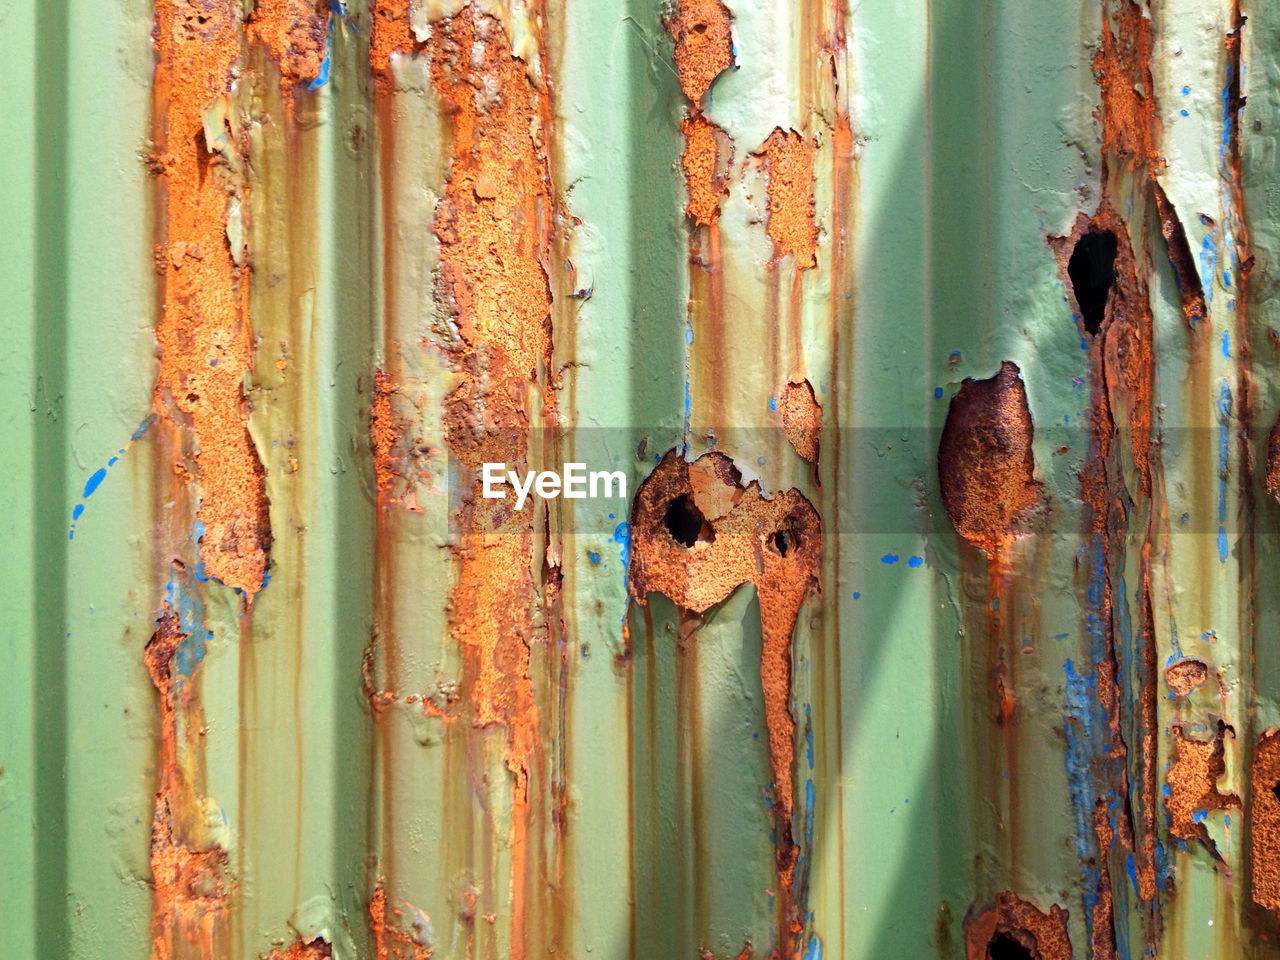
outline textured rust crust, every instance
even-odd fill
[[[815,203],[813,186],[814,144],[795,131],[775,128],[755,155],[763,160],[766,175],[768,203],[767,234],[775,243],[774,263],[789,255],[794,257],[799,269],[815,267],[818,231],[814,218]]]
[[[1273,728],[1264,732],[1256,744],[1250,772],[1250,864],[1252,899],[1267,910],[1280,915],[1280,732]]]
[[[241,55],[240,5],[232,0],[156,0],[154,30],[157,59],[155,86],[157,155],[151,158],[165,185],[164,241],[159,258],[164,274],[164,310],[156,332],[160,350],[160,372],[154,395],[157,415],[190,428],[198,467],[199,504],[197,517],[204,529],[199,548],[207,574],[243,593],[249,606],[264,583],[271,541],[264,468],[249,434],[241,385],[253,366],[253,340],[249,325],[247,276],[235,261],[227,236],[228,213],[242,192],[245,166],[231,95],[232,73]],[[183,476],[187,467],[178,463],[175,472]]]
[[[1068,929],[1068,912],[1057,905],[1051,905],[1047,913],[1040,911],[1033,903],[1023,900],[1011,892],[1005,891],[997,895],[995,905],[977,914],[971,909],[964,922],[966,960],[990,960],[990,944],[1003,938],[1014,941],[1030,953],[1033,960],[1070,960],[1072,955]]]
[[[721,199],[728,195],[728,171],[732,161],[732,142],[724,131],[698,114],[682,120],[681,127],[687,145],[681,159],[689,197],[685,215],[697,225],[711,225],[719,218]]]
[[[779,411],[784,431],[790,443],[800,456],[811,463],[818,464],[822,426],[822,409],[818,402],[812,386],[807,380],[798,382],[789,382],[784,389]]]
[[[682,91],[695,106],[700,109],[702,100],[715,78],[726,69],[733,65],[733,51],[730,12],[720,0],[679,0],[673,14],[664,24],[674,41],[674,57]]]
[[[809,501],[794,488],[765,500],[756,481],[743,488],[740,474],[727,456],[712,452],[689,464],[674,450],[668,451],[637,492],[632,513],[632,551],[629,572],[630,593],[643,605],[649,592],[662,593],[682,608],[700,613],[729,596],[740,584],[754,583],[759,595],[763,637],[761,675],[773,773],[775,806],[784,839],[778,849],[779,873],[789,891],[796,853],[792,838],[794,719],[790,713],[791,643],[797,618],[805,598],[818,590],[822,547],[821,521]],[[683,513],[692,547],[675,538],[671,531],[672,510]]]
[[[1101,43],[1092,63],[1096,81],[1101,91],[1104,150],[1109,157],[1125,160],[1132,170],[1144,165],[1156,169],[1161,163],[1157,150],[1161,134],[1161,122],[1156,110],[1150,65],[1151,47],[1151,21],[1144,13],[1144,6],[1129,0],[1104,0]]]
[[[1176,697],[1187,697],[1195,689],[1204,683],[1208,677],[1208,667],[1203,661],[1193,658],[1184,658],[1167,667],[1165,671],[1165,678],[1167,686]]]
[[[1017,365],[1005,360],[996,376],[985,380],[964,379],[959,391],[951,400],[938,451],[938,470],[943,503],[958,533],[968,541],[991,553],[1008,546],[1021,532],[1040,496],[1040,486],[1034,478],[1035,465],[1032,450],[1033,428],[1024,386]]]
[[[331,12],[328,0],[257,0],[249,25],[249,34],[267,45],[280,70],[282,82],[295,83],[313,81],[319,77],[325,57]]]
[[[1207,319],[1208,314],[1201,281],[1184,227],[1163,189],[1153,176],[1151,181],[1159,215],[1162,234],[1165,238],[1170,260],[1175,272],[1185,321],[1193,330],[1197,323]]]
[[[370,927],[374,940],[374,960],[428,960],[433,952],[430,946],[419,942],[411,935],[403,930],[398,921],[403,915],[403,911],[389,906],[383,879],[379,878],[369,905]]]
[[[177,618],[166,608],[143,655],[160,703],[159,772],[151,839],[151,864],[154,899],[152,930],[152,960],[176,960],[183,957],[210,960],[227,955],[229,944],[229,913],[227,899],[231,887],[226,851],[201,839],[203,810],[188,771],[180,760],[180,742],[185,741],[181,753],[198,750],[198,712],[187,687],[176,680],[171,669],[181,646],[187,641]]]
[[[1273,497],[1280,501],[1280,415],[1279,413],[1268,434],[1265,459],[1265,483],[1267,492]]]
[[[1169,792],[1165,802],[1171,818],[1170,831],[1173,836],[1185,840],[1199,840],[1217,856],[1217,850],[1204,824],[1195,821],[1196,812],[1240,807],[1239,796],[1219,792],[1218,785],[1225,772],[1224,735],[1231,730],[1220,720],[1213,736],[1205,741],[1187,736],[1182,722],[1175,721],[1173,725],[1173,763],[1166,775]]]
[[[406,53],[421,49],[411,29],[409,0],[374,0],[371,15],[370,63],[377,90],[381,93],[387,93],[395,86],[391,71],[391,57],[393,53]]]

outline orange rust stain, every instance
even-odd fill
[[[231,885],[228,875],[228,858],[224,849],[200,840],[203,812],[190,777],[179,757],[181,739],[192,734],[191,725],[195,710],[190,684],[176,683],[171,671],[175,656],[187,637],[181,631],[178,618],[166,609],[157,622],[157,629],[145,648],[144,658],[152,681],[160,695],[159,781],[152,827],[150,859],[154,889],[152,936],[152,960],[170,960],[175,957],[197,957],[208,960],[227,955],[229,931],[227,897]]]
[[[822,425],[822,409],[817,400],[811,384],[806,379],[799,382],[789,382],[784,389],[779,409],[784,431],[791,445],[802,458],[814,464],[818,463]]]
[[[380,876],[369,905],[370,929],[374,938],[375,960],[426,960],[434,954],[428,945],[420,943],[398,925],[394,919],[403,916],[403,911],[389,906],[383,880]]]
[[[1203,684],[1208,676],[1207,665],[1202,661],[1192,658],[1184,658],[1167,667],[1165,671],[1166,684],[1172,693],[1179,697],[1186,697],[1196,688]]]
[[[152,160],[166,187],[163,248],[164,305],[157,331],[161,364],[154,400],[158,415],[189,426],[193,435],[200,493],[197,517],[205,529],[198,549],[209,575],[243,593],[249,606],[264,583],[271,541],[264,470],[248,429],[242,381],[253,368],[253,340],[248,319],[248,274],[235,263],[227,235],[229,206],[243,194],[243,159],[231,97],[232,72],[241,56],[240,4],[231,0],[157,0],[155,7],[155,141],[159,151]]]
[[[1153,175],[1151,181],[1160,219],[1161,231],[1166,241],[1169,256],[1175,270],[1184,319],[1193,329],[1197,322],[1207,319],[1207,306],[1204,298],[1202,284],[1186,234],[1185,229],[1173,205]]]
[[[1217,856],[1216,848],[1204,825],[1195,821],[1194,816],[1199,811],[1226,809],[1240,806],[1240,798],[1234,794],[1222,794],[1217,787],[1225,772],[1224,734],[1231,729],[1220,720],[1214,735],[1209,740],[1200,740],[1187,736],[1182,723],[1176,720],[1173,725],[1174,760],[1165,777],[1170,790],[1165,802],[1171,818],[1170,831],[1173,836],[1185,840],[1200,840]]]
[[[391,73],[391,57],[393,53],[407,53],[421,48],[412,32],[410,18],[410,0],[374,0],[371,16],[370,63],[378,91],[384,93],[392,89],[394,83]]]
[[[1033,428],[1025,391],[1017,365],[1005,360],[996,376],[985,380],[964,379],[959,391],[951,400],[938,452],[938,469],[943,503],[959,534],[973,544],[991,553],[1008,546],[1022,531],[1040,497],[1040,486],[1034,478],[1035,465],[1032,450]]]
[[[300,937],[285,950],[276,949],[266,956],[266,960],[329,960],[332,956],[330,945],[321,938],[317,937],[304,942]]]
[[[775,245],[775,263],[788,255],[794,256],[800,269],[815,267],[818,230],[814,218],[815,203],[813,186],[814,144],[795,131],[775,128],[755,156],[763,158],[767,181],[768,208],[767,232]]]
[[[726,132],[700,115],[695,115],[682,120],[681,129],[686,141],[686,147],[681,160],[689,196],[685,214],[697,225],[710,225],[716,222],[720,214],[721,199],[728,195],[728,168],[732,161],[732,143]]]
[[[715,78],[726,69],[733,65],[733,50],[731,32],[732,19],[728,8],[719,0],[680,0],[672,14],[665,24],[674,41],[674,57],[682,91],[696,107],[700,107],[702,100]]]
[[[792,839],[794,719],[788,706],[791,693],[791,645],[796,621],[805,598],[819,589],[822,545],[821,520],[808,500],[794,488],[765,500],[757,481],[741,487],[741,476],[729,458],[719,453],[707,453],[691,464],[670,450],[637,491],[632,516],[633,535],[629,585],[632,595],[644,606],[649,592],[661,593],[686,610],[702,613],[744,583],[754,583],[759,594],[763,639],[761,676],[773,774],[775,808],[784,838],[778,849],[778,872],[789,893],[797,851]]]
[[[994,906],[967,918],[964,923],[965,950],[966,960],[985,960],[997,954],[992,945],[1012,941],[1037,960],[1070,960],[1072,955],[1067,923],[1068,912],[1055,904],[1050,906],[1048,912],[1042,912],[1035,904],[1020,898],[1011,892],[1003,891],[997,895]],[[1005,949],[1012,951],[1012,943]]]
[[[1150,65],[1151,47],[1151,19],[1144,15],[1144,8],[1131,0],[1120,0],[1113,4],[1104,4],[1101,43],[1092,64],[1102,99],[1104,150],[1108,156],[1126,160],[1131,170],[1143,165],[1161,165],[1158,149],[1161,133],[1161,122],[1156,110]]]
[[[1252,896],[1254,901],[1269,911],[1280,913],[1280,733],[1273,728],[1266,731],[1257,742],[1250,771],[1250,864]]]
[[[319,76],[325,56],[331,11],[328,0],[257,0],[249,25],[249,33],[266,44],[281,71],[282,82],[311,82]]]

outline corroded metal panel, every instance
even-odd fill
[[[1280,438],[1273,281],[1277,25],[1274,11],[1190,0],[1075,4],[571,0],[52,0],[29,11],[0,6],[0,66],[5,82],[2,302],[4,651],[0,669],[0,938],[6,956],[63,958],[954,957],[1238,957],[1275,953],[1280,880],[1277,613]],[[580,462],[626,482],[626,495],[512,501],[484,497],[484,463],[538,472]]]

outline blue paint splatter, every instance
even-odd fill
[[[599,565],[601,562],[601,555],[596,552],[588,550],[587,555],[588,558],[593,565]]]
[[[1190,91],[1189,85],[1184,85],[1181,92],[1184,96],[1189,95]]]
[[[923,565],[924,562],[922,557],[916,556],[911,556],[908,561],[908,566],[912,568],[917,568]]]
[[[694,334],[691,326],[687,327],[685,337],[685,343],[691,345],[694,341]]]
[[[936,387],[934,390],[933,395],[935,399],[939,399],[943,397],[944,392],[942,387]]]
[[[1216,266],[1217,252],[1212,233],[1207,233],[1202,240],[1200,255],[1200,273],[1202,277],[1212,277]],[[1212,282],[1205,284],[1203,291],[1207,307],[1211,302],[1213,293]]]
[[[73,521],[78,519],[83,514],[85,507],[84,503],[79,503],[74,507],[72,517]]]
[[[898,562],[900,558],[898,555],[890,553],[883,556],[882,555],[881,562],[885,564],[890,565]]]
[[[1221,349],[1223,357],[1230,360],[1230,346],[1229,331],[1224,330],[1222,336],[1221,345]]]
[[[1189,116],[1188,110],[1184,109],[1179,110],[1181,116],[1185,117]]]
[[[93,474],[92,474],[86,483],[82,495],[82,499],[86,499],[94,493],[106,476],[107,468],[100,468]]]
[[[776,398],[771,397],[769,401],[769,406],[771,411],[776,411],[777,407]]]
[[[612,539],[612,541],[620,545],[620,554],[624,567],[629,567],[629,562],[631,542],[631,531],[629,523],[625,522],[621,522],[616,527]]]
[[[855,591],[852,595],[853,599],[857,600],[858,599],[860,598],[860,592]]]

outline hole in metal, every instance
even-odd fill
[[[1081,235],[1074,248],[1068,264],[1068,273],[1078,305],[1082,313],[1082,322],[1089,335],[1097,334],[1103,322],[1108,295],[1115,279],[1114,266],[1117,249],[1117,239],[1112,231],[1090,231]]]
[[[701,512],[687,494],[682,494],[671,501],[665,514],[664,523],[667,530],[674,540],[687,548],[692,548],[699,540],[709,541],[714,539],[714,533]]]
[[[988,960],[1036,960],[1032,952],[1009,932],[998,932],[989,943],[987,953]]]

